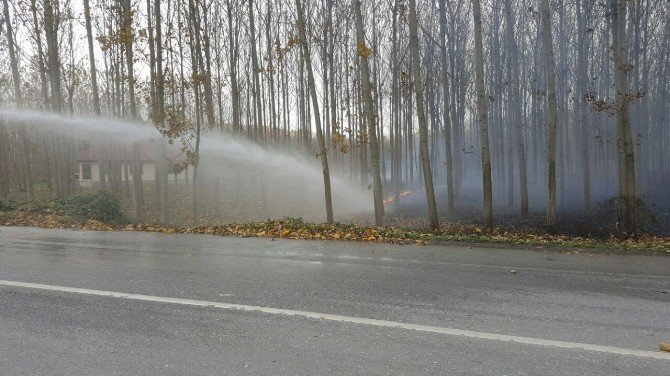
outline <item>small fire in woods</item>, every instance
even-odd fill
[[[389,204],[395,201],[395,195],[389,195],[388,197],[383,200],[384,204]],[[407,190],[400,193],[399,192],[399,197],[404,197],[410,195],[412,192],[408,190]]]

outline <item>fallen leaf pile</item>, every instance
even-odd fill
[[[215,235],[223,235],[243,237],[259,237],[320,240],[346,240],[372,242],[383,242],[401,244],[415,243],[420,244],[427,244],[423,234],[390,228],[378,228],[368,227],[351,224],[322,224],[308,223],[298,219],[277,220],[270,220],[261,222],[235,223],[225,225],[186,227],[163,226],[148,224],[128,225],[123,229],[131,231],[135,230],[166,233],[170,234],[177,233],[189,233]]]
[[[0,225],[5,226],[37,227],[44,228],[62,228],[86,230],[97,231],[111,231],[119,228],[116,226],[107,224],[97,220],[90,219],[83,221],[77,220],[69,216],[58,213],[45,213],[30,211],[12,211],[10,212],[0,212]]]
[[[116,230],[157,232],[169,234],[184,233],[229,236],[324,240],[341,240],[403,244],[426,244],[430,242],[463,242],[513,244],[537,247],[565,247],[577,250],[570,252],[575,254],[588,249],[602,248],[624,250],[642,250],[666,253],[670,248],[670,237],[644,236],[635,239],[621,240],[613,237],[606,240],[600,240],[562,235],[540,234],[527,231],[514,231],[497,227],[492,230],[483,229],[479,227],[460,224],[448,223],[435,232],[388,227],[371,227],[352,224],[329,224],[305,222],[301,219],[287,218],[283,220],[270,220],[259,222],[220,224],[209,224],[191,227],[185,226],[170,226],[147,223],[120,225],[104,223],[96,220],[78,220],[61,213],[54,212],[24,211],[15,210],[6,212],[0,211],[0,226],[21,226],[106,231]]]

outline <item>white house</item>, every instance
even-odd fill
[[[76,178],[81,187],[91,187],[100,186],[102,179],[102,172],[104,172],[104,181],[110,182],[114,176],[122,182],[128,181],[132,183],[132,163],[129,157],[130,153],[126,148],[95,142],[86,141],[81,143],[78,161],[78,171]],[[139,158],[141,165],[142,181],[149,184],[153,184],[155,180],[155,141],[148,141],[140,145],[139,152]],[[193,167],[188,167],[182,171],[177,165],[179,154],[174,148],[168,148],[167,166],[173,166],[168,175],[168,180],[175,183],[186,182],[192,179]]]

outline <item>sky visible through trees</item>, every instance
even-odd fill
[[[151,193],[158,219],[168,223],[175,214],[169,204],[176,196],[189,198],[191,219],[195,224],[212,208],[233,213],[226,220],[244,219],[244,206],[255,205],[272,217],[317,212],[316,220],[332,222],[357,211],[373,213],[376,226],[391,212],[416,207],[431,228],[438,228],[440,218],[476,213],[487,228],[498,218],[541,213],[550,227],[581,213],[588,213],[613,196],[620,200],[621,226],[634,232],[641,198],[662,216],[670,210],[670,7],[667,0],[178,0],[2,0],[0,35],[0,199],[20,190],[32,198],[42,182],[58,198],[78,190],[83,152],[96,149],[97,186],[130,195],[135,219],[147,219],[146,196]],[[181,191],[169,187],[184,173]],[[143,162],[154,161],[150,180]]]

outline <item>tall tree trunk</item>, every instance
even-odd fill
[[[93,108],[96,115],[101,115],[100,99],[99,95],[95,62],[93,39],[90,13],[89,0],[83,0],[84,7],[85,25],[86,29],[89,58],[90,73],[91,79],[91,87],[93,98]]]
[[[586,27],[593,4],[588,1],[579,0],[576,2],[577,10],[578,49],[577,52],[577,92],[580,139],[583,186],[583,192],[584,210],[588,212],[591,208],[591,188],[589,142],[589,129],[587,109],[588,109],[587,89],[588,81],[588,63],[587,56],[589,43],[588,40],[590,33],[586,32]]]
[[[36,43],[37,47],[37,59],[38,69],[40,77],[40,84],[43,103],[44,107],[49,107],[48,89],[48,85],[46,77],[46,70],[44,60],[44,55],[42,47],[41,32],[41,28],[37,16],[37,9],[36,0],[31,0],[31,10]]]
[[[518,45],[514,33],[514,26],[515,20],[511,10],[511,1],[503,1],[505,7],[506,23],[507,45],[509,57],[509,62],[507,63],[508,81],[508,105],[509,103],[508,115],[511,119],[511,125],[515,134],[516,141],[519,172],[520,202],[520,210],[522,215],[528,215],[529,209],[525,143],[524,136],[524,125],[522,119],[522,102],[519,80],[521,76]],[[514,178],[510,175],[510,179]]]
[[[636,232],[635,207],[636,186],[634,145],[632,140],[629,119],[629,105],[628,72],[634,69],[628,62],[627,34],[626,30],[627,0],[611,0],[612,14],[613,24],[612,22],[614,49],[614,63],[616,98],[617,136],[617,146],[619,170],[618,183],[619,195],[624,201],[624,227],[628,235],[632,235]]]
[[[332,200],[330,176],[327,153],[323,131],[321,125],[321,118],[319,108],[318,99],[313,71],[313,66],[306,35],[306,20],[304,16],[301,0],[295,0],[297,12],[297,21],[302,54],[305,61],[305,67],[307,72],[308,84],[308,90],[310,91],[313,107],[317,137],[317,141],[319,145],[320,157],[322,164],[322,168],[324,183],[324,189],[326,212],[327,223],[333,223],[333,215]]]
[[[330,85],[330,131],[331,137],[327,141],[332,143],[332,138],[336,131],[342,134],[343,131],[341,125],[337,123],[337,95],[335,83],[336,79],[334,55],[336,33],[333,26],[333,12],[334,0],[328,0],[328,23],[331,29],[329,41],[329,52],[328,54],[329,66],[331,74],[329,83]],[[335,154],[340,156],[342,154]]]
[[[6,35],[11,68],[15,100],[18,107],[23,107],[23,100],[21,88],[21,81],[18,66],[18,62],[15,50],[13,31],[13,27],[10,20],[10,15],[8,1],[6,0],[2,0],[4,8],[4,17],[6,29]]]
[[[130,119],[135,120],[137,119],[137,110],[135,94],[134,60],[133,46],[134,34],[132,25],[134,12],[131,8],[131,0],[121,0],[122,12],[122,20],[123,22],[120,35],[121,40],[125,46],[126,62],[129,103]]]
[[[11,23],[8,2],[7,0],[3,0],[5,25],[6,25],[6,33],[14,89],[14,95],[16,104],[19,108],[23,107],[23,98],[21,88],[21,79],[18,67],[18,60],[16,54],[14,42],[13,29]],[[33,182],[32,177],[32,169],[30,157],[30,147],[26,128],[19,129],[19,136],[22,148],[21,156],[22,160],[23,170],[26,186],[26,190],[30,199],[34,198]]]
[[[487,99],[485,90],[483,56],[482,28],[481,19],[481,9],[480,0],[471,0],[473,7],[474,30],[475,36],[475,87],[477,98],[477,109],[479,116],[480,139],[481,145],[481,155],[483,179],[483,217],[484,225],[489,228],[493,227],[492,207],[493,209],[492,198],[491,162],[489,145],[488,110]]]
[[[256,136],[260,139],[264,128],[262,112],[261,99],[262,94],[259,76],[260,67],[259,66],[256,45],[256,34],[253,9],[254,0],[248,0],[249,16],[249,23],[251,51],[253,87],[253,92],[254,116],[256,120],[256,124],[253,124],[256,130]]]
[[[142,212],[143,203],[142,170],[142,162],[140,159],[140,146],[138,142],[134,142],[132,145],[132,150],[131,154],[132,162],[131,169],[132,167],[133,193],[133,216],[136,222],[141,222],[143,217]]]
[[[5,199],[9,192],[9,178],[10,180],[9,171],[8,155],[7,148],[8,150],[7,139],[7,134],[3,125],[0,125],[0,199]]]
[[[149,118],[153,120],[155,116],[156,104],[156,96],[155,89],[156,91],[155,77],[156,63],[154,30],[152,16],[153,11],[152,8],[151,0],[146,0],[147,24],[149,55],[149,94],[150,98],[149,103]],[[155,181],[156,195],[158,197],[160,193],[160,184],[158,184],[158,180]],[[155,174],[159,174],[157,170]]]
[[[397,209],[400,205],[400,186],[402,175],[402,148],[401,125],[402,121],[401,108],[401,96],[399,80],[398,45],[398,0],[395,0],[394,5],[392,28],[392,83],[391,96],[393,103],[392,109],[393,117],[394,136],[392,148],[393,152],[393,168],[392,172],[393,190],[394,197],[393,201]]]
[[[45,33],[47,41],[48,57],[48,67],[51,90],[51,97],[50,99],[52,112],[61,112],[63,104],[60,75],[60,63],[58,47],[58,20],[55,13],[53,5],[59,3],[55,0],[44,0],[44,17]]]
[[[194,13],[195,17],[193,21],[195,30],[195,38],[197,50],[197,56],[201,80],[203,85],[204,94],[205,112],[208,128],[215,127],[216,122],[214,112],[211,72],[211,61],[209,41],[207,10],[205,10],[201,16],[200,11],[199,0],[195,0],[195,4]],[[200,17],[204,23],[204,28],[202,27]]]
[[[193,166],[192,193],[192,222],[195,227],[199,222],[199,207],[200,181],[198,180],[199,162],[200,157],[199,152],[201,138],[202,122],[202,104],[200,88],[200,79],[198,78],[201,72],[198,57],[201,52],[200,47],[199,32],[197,31],[199,24],[194,0],[189,0],[189,21],[188,23],[191,28],[189,35],[189,39],[191,51],[191,62],[193,82],[192,87],[194,95],[195,107],[196,124],[195,145],[192,156],[190,161]]]
[[[449,211],[453,211],[455,207],[454,188],[454,182],[452,150],[452,137],[449,99],[450,101],[449,89],[447,61],[446,32],[447,27],[446,8],[446,0],[440,0],[439,6],[440,20],[440,50],[442,79],[443,121],[446,164],[447,184],[447,207]]]
[[[163,65],[162,24],[161,0],[154,0],[155,32],[156,63],[155,74],[155,93],[156,97],[154,101],[155,111],[154,109],[155,123],[159,126],[163,127],[165,119],[164,109],[165,105],[165,93]],[[168,195],[169,191],[168,176],[170,168],[168,163],[165,143],[159,140],[160,144],[159,149],[159,158],[161,162],[161,167],[159,175],[161,189],[159,201],[160,201],[160,210],[161,222],[168,223]]]
[[[357,39],[357,51],[360,58],[362,97],[364,104],[370,138],[370,154],[373,179],[373,189],[375,216],[375,222],[376,226],[383,226],[384,208],[380,165],[379,145],[377,135],[377,117],[374,109],[370,79],[370,73],[369,60],[372,50],[366,46],[361,9],[361,0],[354,0],[354,9],[356,21]]]
[[[435,197],[428,145],[428,134],[423,92],[424,89],[421,74],[421,66],[419,54],[418,24],[416,6],[416,0],[410,0],[409,7],[410,51],[412,63],[412,72],[414,83],[414,88],[416,99],[416,106],[419,125],[419,144],[421,161],[427,200],[429,220],[431,229],[435,230],[439,229],[439,223]]]
[[[266,48],[268,59],[268,71],[269,75],[268,79],[270,108],[271,136],[273,142],[278,143],[278,124],[279,118],[276,107],[277,103],[275,91],[279,89],[279,85],[276,86],[275,77],[275,64],[273,54],[271,34],[272,6],[271,2],[267,2],[267,14],[268,20],[266,23],[265,31],[266,41]]]
[[[242,131],[240,109],[239,88],[238,84],[237,71],[238,54],[237,37],[233,27],[233,9],[232,0],[227,0],[227,14],[229,38],[229,66],[230,82],[232,113],[232,127],[234,132],[241,133]]]
[[[27,129],[21,128],[19,132],[20,141],[22,146],[22,158],[24,169],[24,174],[26,186],[26,191],[30,199],[34,199],[33,171],[32,167],[31,158],[31,152]]]
[[[551,20],[550,10],[548,0],[540,0],[540,8],[542,24],[542,33],[545,51],[545,58],[547,81],[547,101],[549,112],[549,124],[547,154],[547,178],[548,190],[547,213],[546,222],[547,226],[556,226],[556,138],[558,117],[557,112],[556,79],[555,67],[556,65],[554,54]]]

